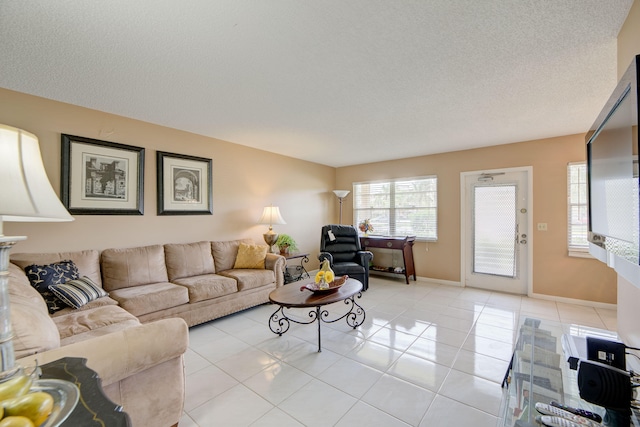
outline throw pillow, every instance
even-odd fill
[[[49,286],[49,290],[57,297],[65,303],[73,308],[77,309],[94,300],[108,295],[104,290],[87,277],[83,276],[82,278],[68,281],[63,284]]]
[[[264,245],[252,245],[241,243],[238,248],[238,252],[233,269],[265,269],[265,260],[268,247]]]
[[[68,281],[77,279],[79,276],[78,270],[73,261],[67,260],[45,265],[38,265],[36,264],[25,267],[25,272],[32,286],[42,295],[47,305],[50,314],[54,313],[66,307],[66,304],[59,299],[49,290],[49,286],[53,285],[62,284]]]

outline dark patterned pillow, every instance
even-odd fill
[[[85,276],[75,280],[70,280],[63,284],[49,286],[49,290],[57,297],[65,303],[73,308],[77,309],[90,302],[97,299],[108,295],[102,288],[95,284],[92,280]]]
[[[70,280],[76,280],[79,276],[77,267],[71,260],[67,260],[45,265],[30,265],[25,268],[25,272],[31,284],[43,297],[47,305],[50,314],[54,313],[68,306],[59,299],[49,290],[49,286],[62,284]]]

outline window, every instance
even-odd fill
[[[567,179],[568,185],[568,239],[569,255],[574,256],[588,256],[588,242],[587,238],[588,226],[587,176],[586,166],[586,162],[577,162],[573,163],[569,163],[567,170],[568,175]]]
[[[388,181],[381,181],[358,183],[353,183],[354,224],[358,224],[368,218],[373,226],[373,234],[391,236],[400,236],[415,235],[417,239],[433,241],[437,241],[437,176],[428,176],[427,177],[400,179]]]

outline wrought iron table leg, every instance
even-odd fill
[[[316,317],[318,324],[318,352],[321,352],[321,325],[320,310],[320,306],[317,306],[316,309]]]
[[[290,322],[288,318],[284,313],[284,306],[279,306],[279,308],[270,316],[269,323],[270,330],[280,336],[288,331],[290,326]]]
[[[364,310],[360,305],[355,302],[355,298],[353,296],[344,300],[345,304],[350,305],[349,311],[345,314],[335,319],[331,320],[324,320],[329,314],[327,310],[323,311],[321,316],[323,322],[327,323],[331,323],[336,322],[346,317],[346,323],[354,329],[363,324],[366,317],[366,314]],[[357,297],[360,298],[362,294],[360,292]]]

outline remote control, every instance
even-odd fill
[[[572,413],[592,420],[596,422],[601,423],[602,421],[602,417],[595,413],[585,410],[564,405],[553,400],[550,404],[555,407]]]
[[[536,410],[542,414],[552,416],[564,418],[568,420],[578,424],[582,426],[591,427],[597,427],[601,424],[595,422],[591,420],[564,410],[544,403],[539,402],[535,404]]]
[[[550,416],[545,415],[536,417],[537,421],[547,426],[552,427],[583,427],[583,425],[574,422],[564,418],[555,416]]]

